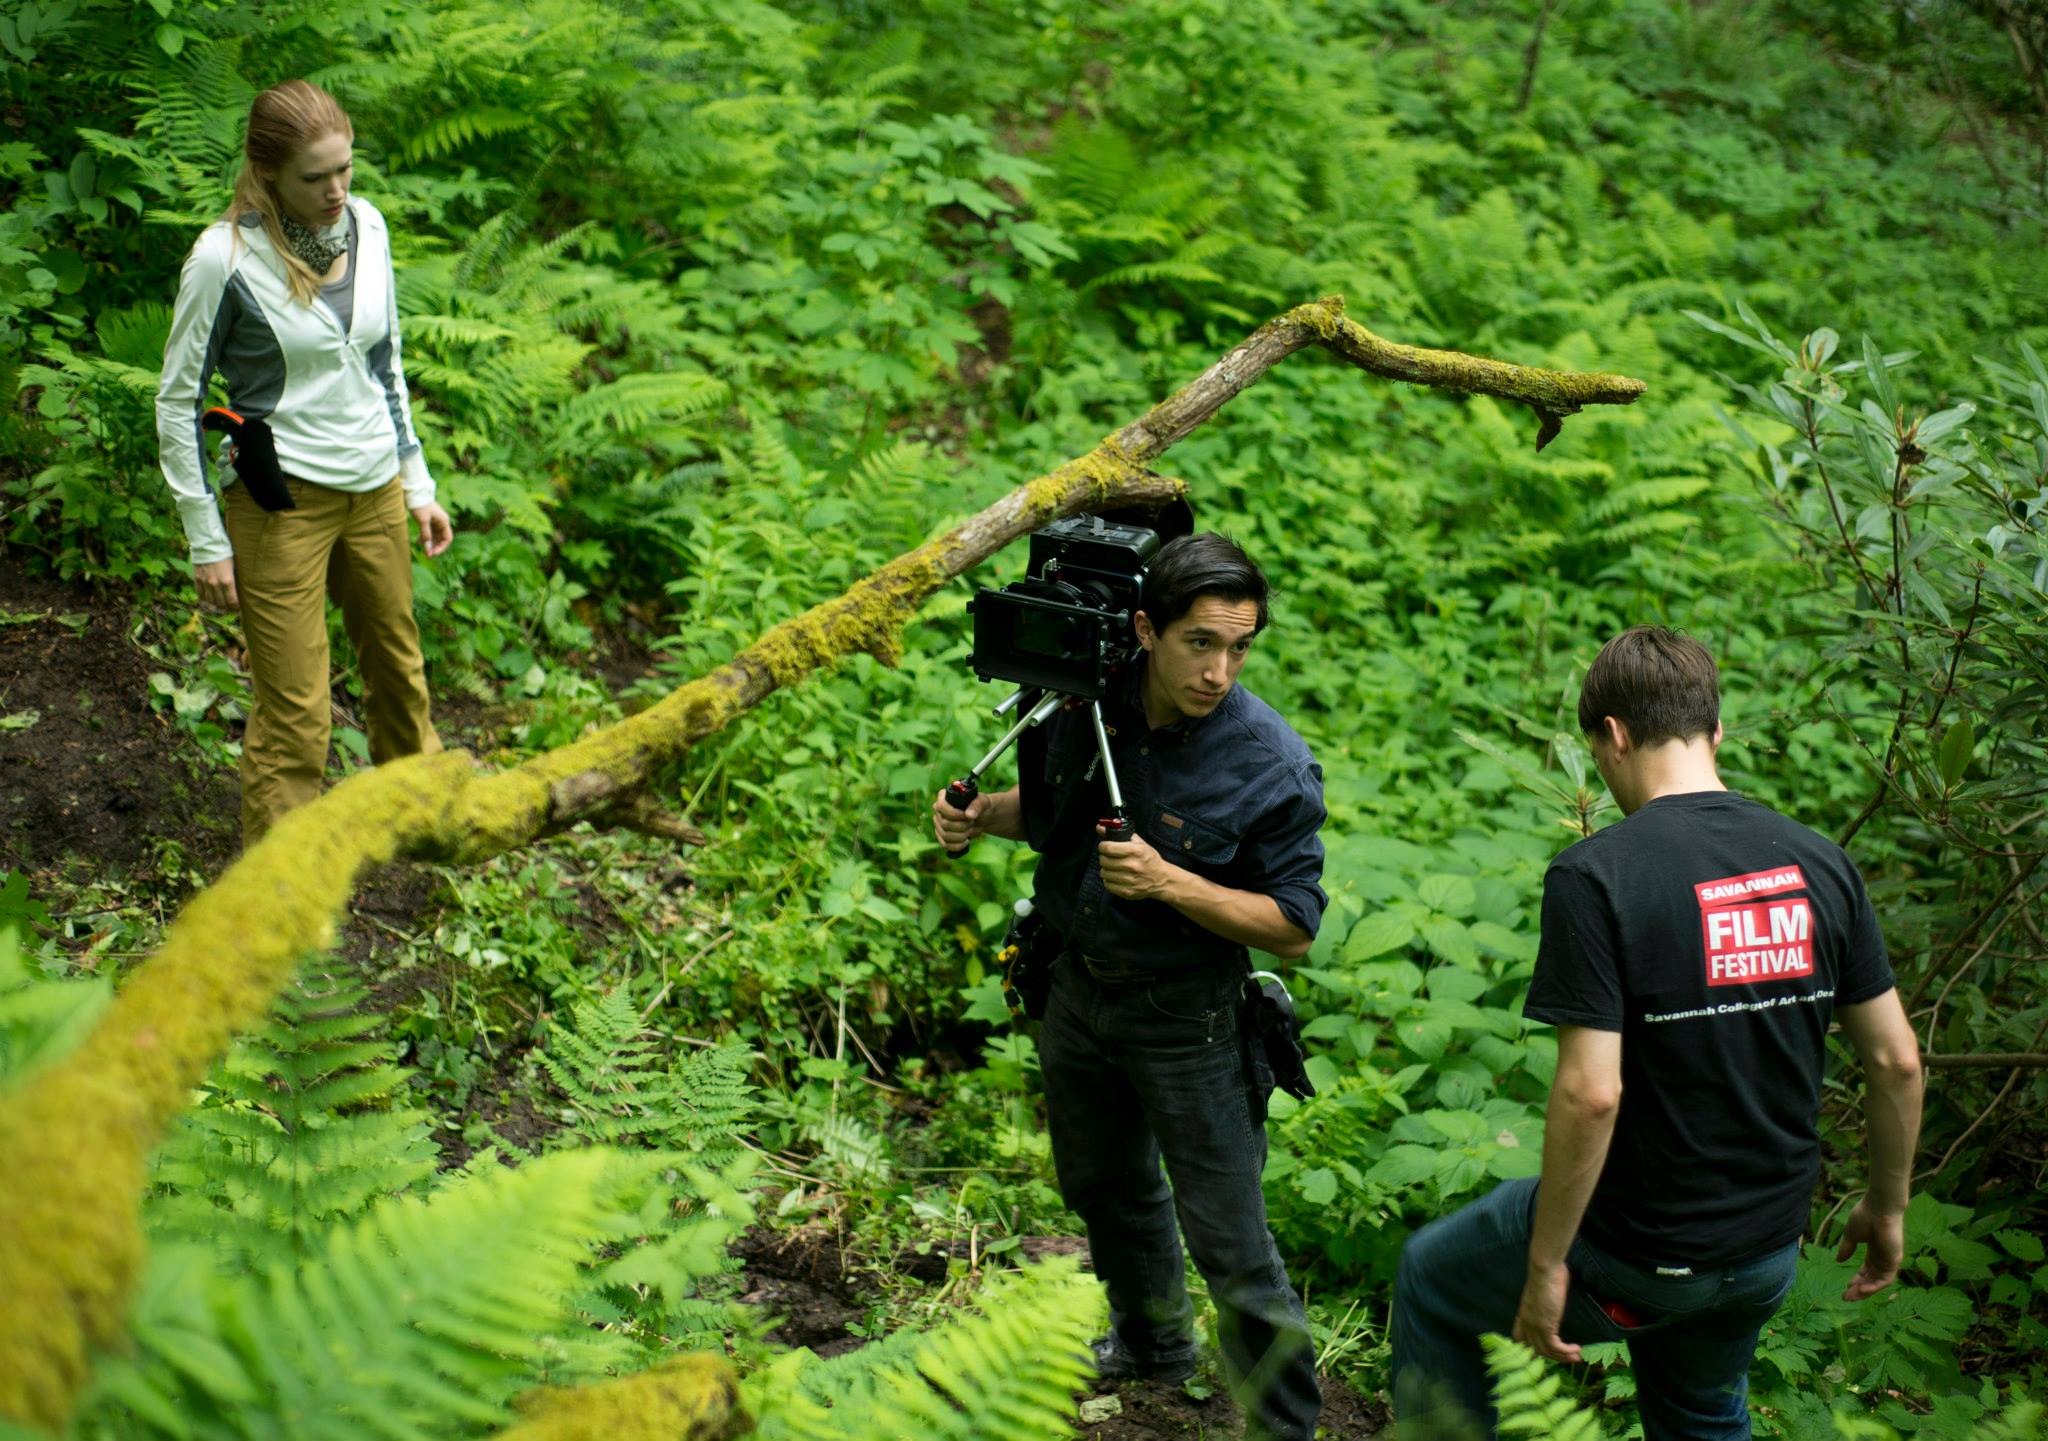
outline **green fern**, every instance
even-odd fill
[[[1549,1441],[1597,1441],[1605,1435],[1594,1415],[1575,1407],[1569,1397],[1562,1395],[1562,1381],[1530,1349],[1507,1337],[1490,1334],[1481,1337],[1489,1370],[1494,1378],[1499,1431],[1545,1438]]]
[[[628,433],[641,430],[657,419],[673,420],[702,414],[723,405],[730,397],[730,388],[724,383],[704,374],[680,371],[632,374],[576,394],[559,409],[560,421],[570,430],[587,433],[609,427]]]
[[[1069,1257],[992,1279],[976,1299],[974,1313],[930,1333],[903,1332],[840,1357],[822,1361],[802,1351],[750,1377],[745,1386],[762,1441],[896,1441],[913,1435],[924,1441],[1031,1441],[1069,1436],[1073,1397],[1091,1373],[1086,1344],[1101,1322],[1100,1292]]]
[[[171,306],[163,301],[145,301],[127,308],[102,312],[95,320],[94,328],[103,355],[110,361],[145,371],[160,369],[171,320]]]
[[[358,1216],[387,1196],[409,1191],[434,1171],[436,1158],[427,1114],[392,1102],[405,1091],[407,1073],[395,1065],[381,1015],[361,1012],[366,996],[358,983],[318,977],[287,994],[266,1027],[240,1042],[214,1073],[157,1156],[146,1223],[154,1236],[210,1245],[226,1261],[251,1267],[302,1256],[333,1223]]]
[[[428,1437],[504,1420],[509,1400],[566,1353],[550,1336],[564,1328],[591,1246],[619,1232],[613,1202],[619,1157],[588,1149],[531,1161],[516,1172],[497,1168],[459,1179],[426,1198],[396,1197],[321,1236],[300,1267],[223,1279],[196,1248],[166,1247],[155,1252],[138,1309],[135,1355],[102,1365],[89,1406],[112,1421],[119,1407],[173,1435],[289,1436],[314,1441]]]
[[[2044,1433],[2044,1419],[2048,1414],[2040,1403],[2022,1401],[2014,1404],[2003,1413],[1980,1422],[1973,1430],[1970,1441],[2039,1441]]]
[[[634,1141],[687,1155],[699,1165],[717,1169],[729,1163],[737,1150],[736,1136],[751,1110],[751,1088],[746,1079],[749,1054],[738,1045],[690,1051],[664,1063],[656,1034],[649,1029],[621,986],[591,1001],[576,1004],[571,1027],[554,1027],[539,1059],[576,1114],[575,1132],[591,1142]]]
[[[428,121],[407,143],[403,152],[408,162],[417,163],[428,158],[444,158],[480,140],[513,133],[530,128],[535,123],[532,114],[488,103]]]

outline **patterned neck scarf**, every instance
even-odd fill
[[[287,244],[294,254],[312,269],[316,276],[324,276],[333,263],[347,248],[347,215],[325,231],[312,231],[281,211],[279,217],[280,229]]]

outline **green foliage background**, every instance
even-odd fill
[[[297,73],[330,87],[356,118],[357,187],[393,220],[409,373],[456,546],[415,573],[433,685],[493,711],[508,755],[550,746],[621,713],[1139,413],[1280,308],[1331,291],[1391,339],[1646,379],[1636,407],[1581,415],[1539,456],[1526,414],[1371,380],[1313,353],[1289,360],[1171,455],[1207,525],[1234,532],[1271,570],[1281,598],[1246,678],[1310,739],[1328,774],[1331,916],[1299,975],[1321,1096],[1276,1107],[1268,1202],[1332,1372],[1380,1386],[1386,1285],[1409,1227],[1536,1163],[1554,1045],[1521,1020],[1543,866],[1583,827],[1612,819],[1572,731],[1578,673],[1606,634],[1643,619],[1688,626],[1724,664],[1730,784],[1854,842],[1930,1051],[2037,1052],[2047,1020],[2041,874],[2048,302],[2041,114],[1983,7],[1584,0],[1557,9],[1520,109],[1536,3],[975,3],[247,3],[26,0],[0,19],[0,485],[8,547],[37,566],[124,590],[171,648],[156,696],[207,766],[231,766],[246,688],[223,622],[191,624],[182,542],[155,467],[152,392],[180,260],[225,199],[249,97]],[[928,838],[931,792],[989,737],[966,657],[965,583],[928,605],[896,670],[858,656],[699,749],[663,789],[714,843],[682,860],[639,838],[585,835],[439,882],[390,1031],[405,1073],[284,1048],[236,1059],[160,1164],[166,1257],[222,1210],[248,1220],[210,1243],[250,1269],[344,1245],[378,1200],[452,1186],[444,1207],[496,1205],[492,1188],[426,1176],[422,1132],[484,1149],[514,1096],[561,1128],[520,1148],[695,1159],[697,1192],[758,1195],[770,1226],[832,1223],[866,1256],[967,1238],[972,1261],[938,1299],[884,1279],[875,1335],[945,1315],[1025,1233],[1065,1229],[1032,1096],[1032,1038],[1007,1031],[986,961],[1030,858],[993,844],[948,867]],[[2042,1383],[2041,1071],[1936,1071],[1909,1283],[1856,1309],[1822,1246],[1760,1353],[1754,1384],[1760,1434],[1826,1434],[1833,1410],[1945,1435]],[[444,1424],[490,1425],[517,1384],[594,1376],[737,1322],[699,1310],[719,1265],[673,1236],[642,1267],[595,1278],[567,1238],[533,1334],[598,1318],[640,1348],[515,1347]],[[277,1423],[235,1388],[286,1395],[295,1362],[178,1346],[192,1315],[246,1314],[167,1260],[143,1302],[169,1370],[109,1373],[110,1428],[197,1384],[245,1430]],[[153,872],[50,881],[30,967],[55,976],[146,945],[185,868],[167,856]],[[656,1173],[566,1157],[528,1188],[563,1237],[611,1243]],[[251,1089],[334,1065],[378,1079],[321,1099],[312,1133],[340,1165],[265,1151]],[[1823,1105],[1831,1161],[1815,1227],[1860,1173],[1855,1072],[1845,1059]],[[742,1048],[758,1090],[745,1114],[677,1036]],[[611,694],[594,662],[630,634],[652,651],[657,679]],[[1627,1369],[1610,1356],[1585,1391],[1629,1421]],[[301,1197],[302,1171],[357,1165],[363,1184]],[[800,1435],[805,1380],[762,1364]],[[768,1162],[724,1181],[740,1131]]]

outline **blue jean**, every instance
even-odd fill
[[[1755,1260],[1680,1276],[1659,1274],[1611,1255],[1580,1236],[1567,1255],[1572,1279],[1560,1335],[1573,1344],[1622,1341],[1628,1345],[1646,1441],[1745,1441],[1751,1434],[1746,1378],[1761,1329],[1791,1287],[1798,1251],[1796,1241]],[[1394,1403],[1402,1441],[1454,1441],[1494,1435],[1495,1413],[1478,1337],[1484,1332],[1510,1333],[1524,1287],[1537,1188],[1534,1178],[1504,1183],[1486,1197],[1417,1231],[1403,1249],[1391,1318]],[[1602,1310],[1601,1302],[1620,1302],[1643,1323],[1624,1327]]]
[[[1267,1441],[1312,1441],[1321,1404],[1311,1337],[1267,1222],[1261,1180],[1266,1155],[1263,1104],[1248,1085],[1236,1021],[1241,975],[1210,972],[1115,988],[1098,985],[1071,955],[1058,962],[1039,1044],[1054,1161],[1065,1201],[1085,1221],[1095,1270],[1106,1286],[1114,1331],[1139,1362],[1164,1366],[1193,1358],[1195,1346],[1180,1238],[1209,1286],[1227,1378],[1246,1415],[1246,1436]]]

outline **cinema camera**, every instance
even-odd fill
[[[1131,622],[1140,605],[1147,566],[1163,544],[1159,530],[1100,516],[1080,515],[1055,522],[1031,534],[1026,577],[1003,588],[981,588],[969,606],[975,622],[972,667],[980,679],[1008,681],[1019,688],[995,710],[999,718],[1015,711],[1022,717],[966,776],[948,785],[945,798],[955,809],[966,810],[979,793],[979,778],[1022,734],[1067,704],[1089,705],[1110,801],[1110,814],[1101,821],[1109,840],[1128,839],[1132,833],[1108,745],[1100,704],[1110,683],[1139,653]],[[1192,524],[1185,509],[1167,521],[1183,534]]]

